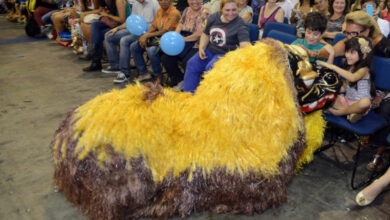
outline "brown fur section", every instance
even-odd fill
[[[92,219],[131,219],[144,217],[165,218],[176,215],[186,217],[193,212],[210,211],[217,213],[229,213],[236,214],[240,213],[251,215],[255,212],[260,213],[271,207],[275,207],[285,202],[287,198],[287,183],[292,179],[298,158],[305,146],[304,135],[300,133],[300,137],[291,149],[287,157],[279,164],[280,170],[280,175],[264,178],[259,171],[253,171],[248,175],[242,176],[237,172],[232,175],[226,173],[225,168],[216,168],[212,170],[209,176],[204,177],[201,169],[197,169],[193,174],[193,180],[188,182],[188,171],[181,173],[179,177],[175,178],[168,176],[160,183],[154,183],[150,170],[146,167],[142,157],[129,160],[126,160],[115,152],[109,147],[110,161],[106,162],[104,168],[99,168],[96,155],[90,154],[85,160],[78,160],[74,152],[78,140],[70,141],[73,134],[71,120],[74,112],[70,112],[57,131],[54,138],[66,144],[66,157],[62,158],[61,146],[57,149],[52,148],[54,157],[56,161],[54,179],[59,189],[63,191],[66,197]]]

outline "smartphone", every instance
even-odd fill
[[[372,18],[373,16],[373,5],[372,4],[368,4],[367,6],[366,4],[366,13],[370,15]]]

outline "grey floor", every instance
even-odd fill
[[[0,15],[0,174],[0,219],[86,219],[79,210],[71,205],[66,199],[62,193],[57,191],[53,185],[53,165],[49,149],[49,144],[56,129],[67,112],[74,107],[83,103],[101,93],[122,88],[112,84],[113,76],[107,76],[100,72],[84,73],[80,70],[89,64],[79,60],[72,53],[71,49],[62,47],[49,40],[26,42],[26,37],[22,25],[7,22],[4,15]],[[250,216],[204,213],[195,213],[188,219],[349,219],[390,219],[390,192],[382,194],[370,207],[360,208],[355,205],[354,198],[357,192],[352,190],[349,185],[351,170],[347,168],[338,168],[334,160],[326,160],[316,155],[314,161],[310,164],[293,179],[288,189],[288,202],[281,206],[270,209],[263,213]],[[331,158],[340,157],[342,161],[348,165],[353,151],[345,146],[336,147],[336,155],[330,149],[326,154]],[[15,42],[21,39],[25,42]]]

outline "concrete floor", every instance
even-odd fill
[[[7,22],[4,15],[0,15],[0,179],[0,219],[86,219],[78,209],[74,207],[67,201],[62,193],[56,191],[52,181],[53,173],[53,164],[50,153],[49,144],[55,131],[67,112],[74,107],[83,103],[99,94],[118,87],[112,84],[113,77],[105,75],[99,72],[89,73],[84,73],[80,70],[89,63],[78,60],[69,48],[64,48],[48,40],[8,44],[4,44],[5,40],[26,38],[22,25]],[[390,219],[390,192],[384,193],[370,207],[360,208],[355,205],[354,198],[357,192],[352,190],[349,186],[351,170],[337,168],[334,161],[325,160],[321,157],[315,156],[315,160],[295,177],[289,187],[288,202],[281,206],[253,216],[231,215],[218,215],[210,213],[195,213],[188,219],[345,219]],[[351,157],[351,151],[344,146],[338,148],[338,155],[345,153],[347,158]],[[332,149],[327,153],[332,156]]]

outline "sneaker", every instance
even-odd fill
[[[175,87],[174,85],[173,90],[177,91],[178,92],[183,91],[184,87],[184,81],[179,82]]]
[[[126,77],[124,73],[120,72],[119,72],[116,78],[113,82],[117,84],[124,83],[124,82],[128,82],[128,78]]]
[[[149,73],[144,73],[146,74],[142,74],[137,77],[137,80],[141,82],[142,81],[147,80],[152,78],[151,74]]]
[[[102,70],[103,73],[110,74],[119,74],[120,72],[120,70],[115,68],[113,68],[110,66],[107,67],[103,69]]]

